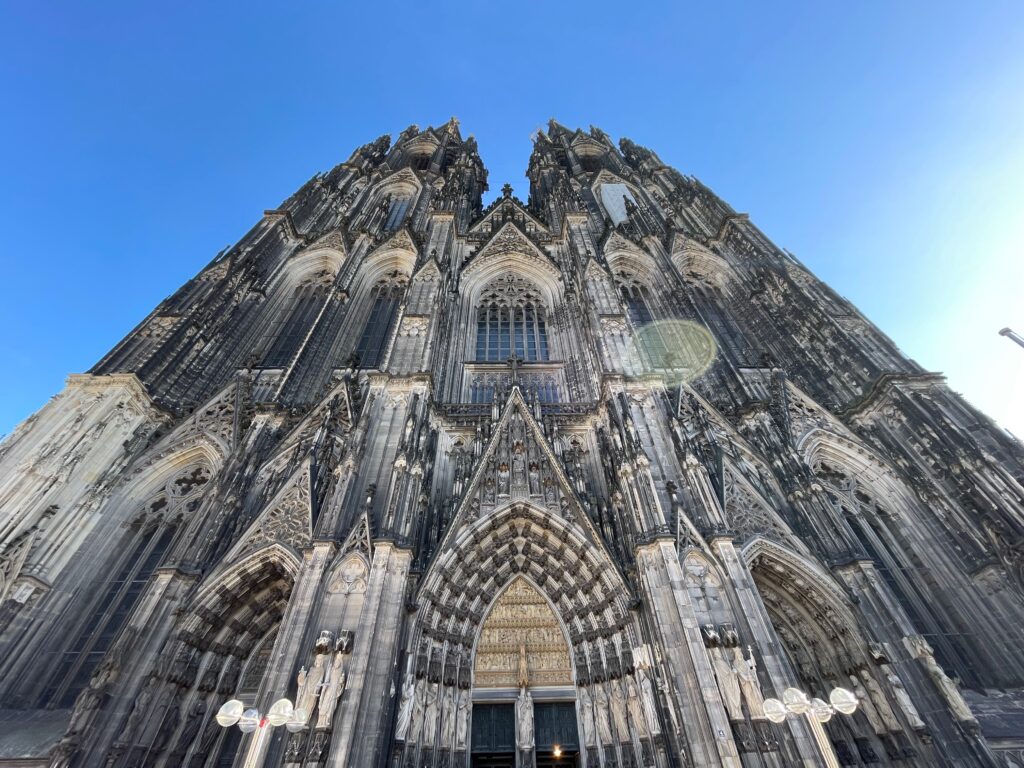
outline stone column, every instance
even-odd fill
[[[317,597],[326,567],[331,560],[335,547],[333,542],[317,541],[303,553],[303,559],[274,646],[270,662],[257,696],[256,706],[264,714],[273,702],[282,697],[290,696],[293,675],[298,666],[305,663],[307,655],[312,646],[312,637],[316,628],[310,626],[310,618],[316,614]],[[280,761],[268,756],[268,750],[282,742],[284,729],[274,729],[280,733],[269,733],[263,738],[258,737],[265,729],[259,729],[244,746],[244,766],[275,765]],[[272,740],[271,736],[280,737]]]
[[[374,766],[378,751],[386,740],[385,730],[390,727],[389,713],[394,699],[389,697],[396,664],[396,655],[405,616],[405,597],[412,552],[395,546],[391,541],[375,542],[373,560],[351,661],[348,688],[338,708],[330,753],[326,765],[332,768],[360,765]]]
[[[673,541],[662,539],[637,548],[637,560],[641,588],[660,638],[674,687],[679,696],[682,711],[680,718],[695,766],[724,766],[728,768],[739,768],[741,764],[729,721],[703,641],[698,621],[684,583],[684,577]],[[669,701],[669,706],[675,706],[675,702]]]
[[[758,659],[771,680],[775,695],[780,698],[786,688],[797,684],[797,677],[782,651],[782,645],[776,634],[750,571],[729,537],[715,537],[711,543],[712,548],[723,566],[731,587],[739,602],[742,616],[749,628],[751,643],[757,651]],[[821,754],[817,745],[818,741],[805,718],[788,718],[786,724],[792,734],[802,765],[810,768],[821,764]],[[767,699],[772,693],[766,692]]]

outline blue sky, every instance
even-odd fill
[[[1024,332],[1024,3],[735,3],[369,3],[49,2],[34,0],[0,7],[0,355],[0,435],[58,392],[67,373],[86,370],[159,302],[314,173],[344,160],[354,147],[384,133],[460,117],[464,134],[475,134],[489,172],[492,198],[507,179],[525,199],[529,134],[553,116],[570,127],[594,125],[649,146],[682,172],[696,175],[852,301],[922,365],[948,375],[952,386],[1017,434],[1024,435],[1024,351],[996,333],[1006,324]]]

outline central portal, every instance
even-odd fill
[[[517,577],[496,600],[482,627],[476,651],[474,670],[474,687],[482,689],[518,689],[521,685],[522,666],[525,662],[526,683],[529,688],[573,685],[568,644],[557,619],[548,602],[531,584],[521,577]]]
[[[483,768],[512,768],[526,766],[571,766],[576,764],[579,751],[574,687],[569,644],[551,605],[533,585],[522,577],[516,577],[495,601],[481,628],[474,659],[474,700],[471,753],[473,766]]]

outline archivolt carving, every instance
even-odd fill
[[[539,587],[555,605],[574,644],[587,640],[613,637],[628,624],[628,588],[608,557],[575,526],[527,504],[513,504],[472,526],[467,526],[436,561],[420,592],[420,600],[424,607],[420,622],[425,636],[445,638],[469,648],[484,617],[485,610],[510,581],[522,574]]]

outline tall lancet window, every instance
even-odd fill
[[[380,365],[391,333],[406,286],[406,277],[402,273],[396,272],[378,281],[370,291],[371,306],[370,313],[355,351],[359,358],[359,365],[363,368],[375,368]]]
[[[525,279],[509,274],[490,283],[483,291],[477,311],[476,361],[481,362],[504,362],[514,355],[525,361],[545,361],[549,359],[549,349],[546,322],[546,307],[537,289]]]
[[[67,635],[53,639],[49,678],[38,681],[44,686],[42,704],[63,708],[73,706],[77,695],[87,686],[96,667],[104,657],[135,607],[153,573],[162,564],[183,516],[198,507],[202,490],[212,476],[207,468],[201,465],[181,472],[147,503],[116,547],[115,561],[93,584],[83,585],[82,600],[88,604],[82,624]]]
[[[328,269],[306,279],[294,289],[287,303],[281,307],[276,325],[270,330],[271,338],[270,347],[264,358],[263,366],[268,368],[285,367],[291,362],[316,319],[330,291],[334,275]]]
[[[618,271],[615,276],[619,291],[626,308],[627,315],[636,333],[638,346],[646,352],[650,366],[658,368],[665,366],[667,349],[664,337],[654,322],[654,317],[651,310],[651,299],[649,289],[635,274],[625,271]]]
[[[629,188],[624,183],[605,183],[600,186],[600,196],[605,209],[615,226],[628,220],[625,201],[627,197],[631,203],[636,203],[635,199]]]
[[[409,211],[413,198],[409,195],[396,195],[391,201],[385,221],[384,228],[387,231],[396,231],[402,226]]]

